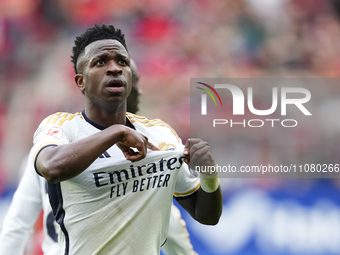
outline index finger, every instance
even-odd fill
[[[155,145],[150,142],[147,143],[147,148],[152,150],[155,151],[159,151],[159,148],[155,146]]]

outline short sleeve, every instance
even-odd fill
[[[198,174],[195,173],[197,172],[192,172],[188,167],[186,163],[183,163],[183,164],[178,174],[174,192],[174,196],[177,197],[184,197],[193,194],[200,186],[200,184]]]
[[[62,124],[62,125],[54,123],[51,119],[53,119],[53,114],[42,121],[39,127],[34,134],[33,144],[34,142],[33,151],[33,157],[34,163],[37,156],[42,149],[48,146],[56,146],[69,143],[73,140],[73,134],[72,130],[68,126],[69,121]]]

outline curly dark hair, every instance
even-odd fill
[[[75,45],[72,49],[73,56],[72,54],[71,59],[71,61],[74,65],[74,70],[76,74],[78,73],[77,66],[78,57],[84,52],[85,47],[93,42],[100,40],[109,39],[113,39],[118,41],[125,47],[126,51],[127,49],[124,36],[120,29],[116,29],[114,26],[110,25],[103,24],[101,25],[95,24],[93,27],[87,28],[85,32],[79,36],[74,40]]]

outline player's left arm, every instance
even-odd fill
[[[200,180],[201,186],[195,193],[183,198],[175,198],[178,202],[191,216],[202,224],[213,225],[217,224],[222,212],[222,192],[219,184],[218,173],[210,172],[200,173]],[[184,150],[184,154],[185,158],[184,161],[191,169],[195,170],[197,166],[203,167],[214,166],[216,165],[212,156],[211,150],[207,142],[205,142],[200,139],[191,139],[193,138],[187,140]]]

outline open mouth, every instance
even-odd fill
[[[124,88],[125,87],[123,82],[120,80],[114,80],[110,81],[107,85],[106,88],[112,92],[121,92]]]

